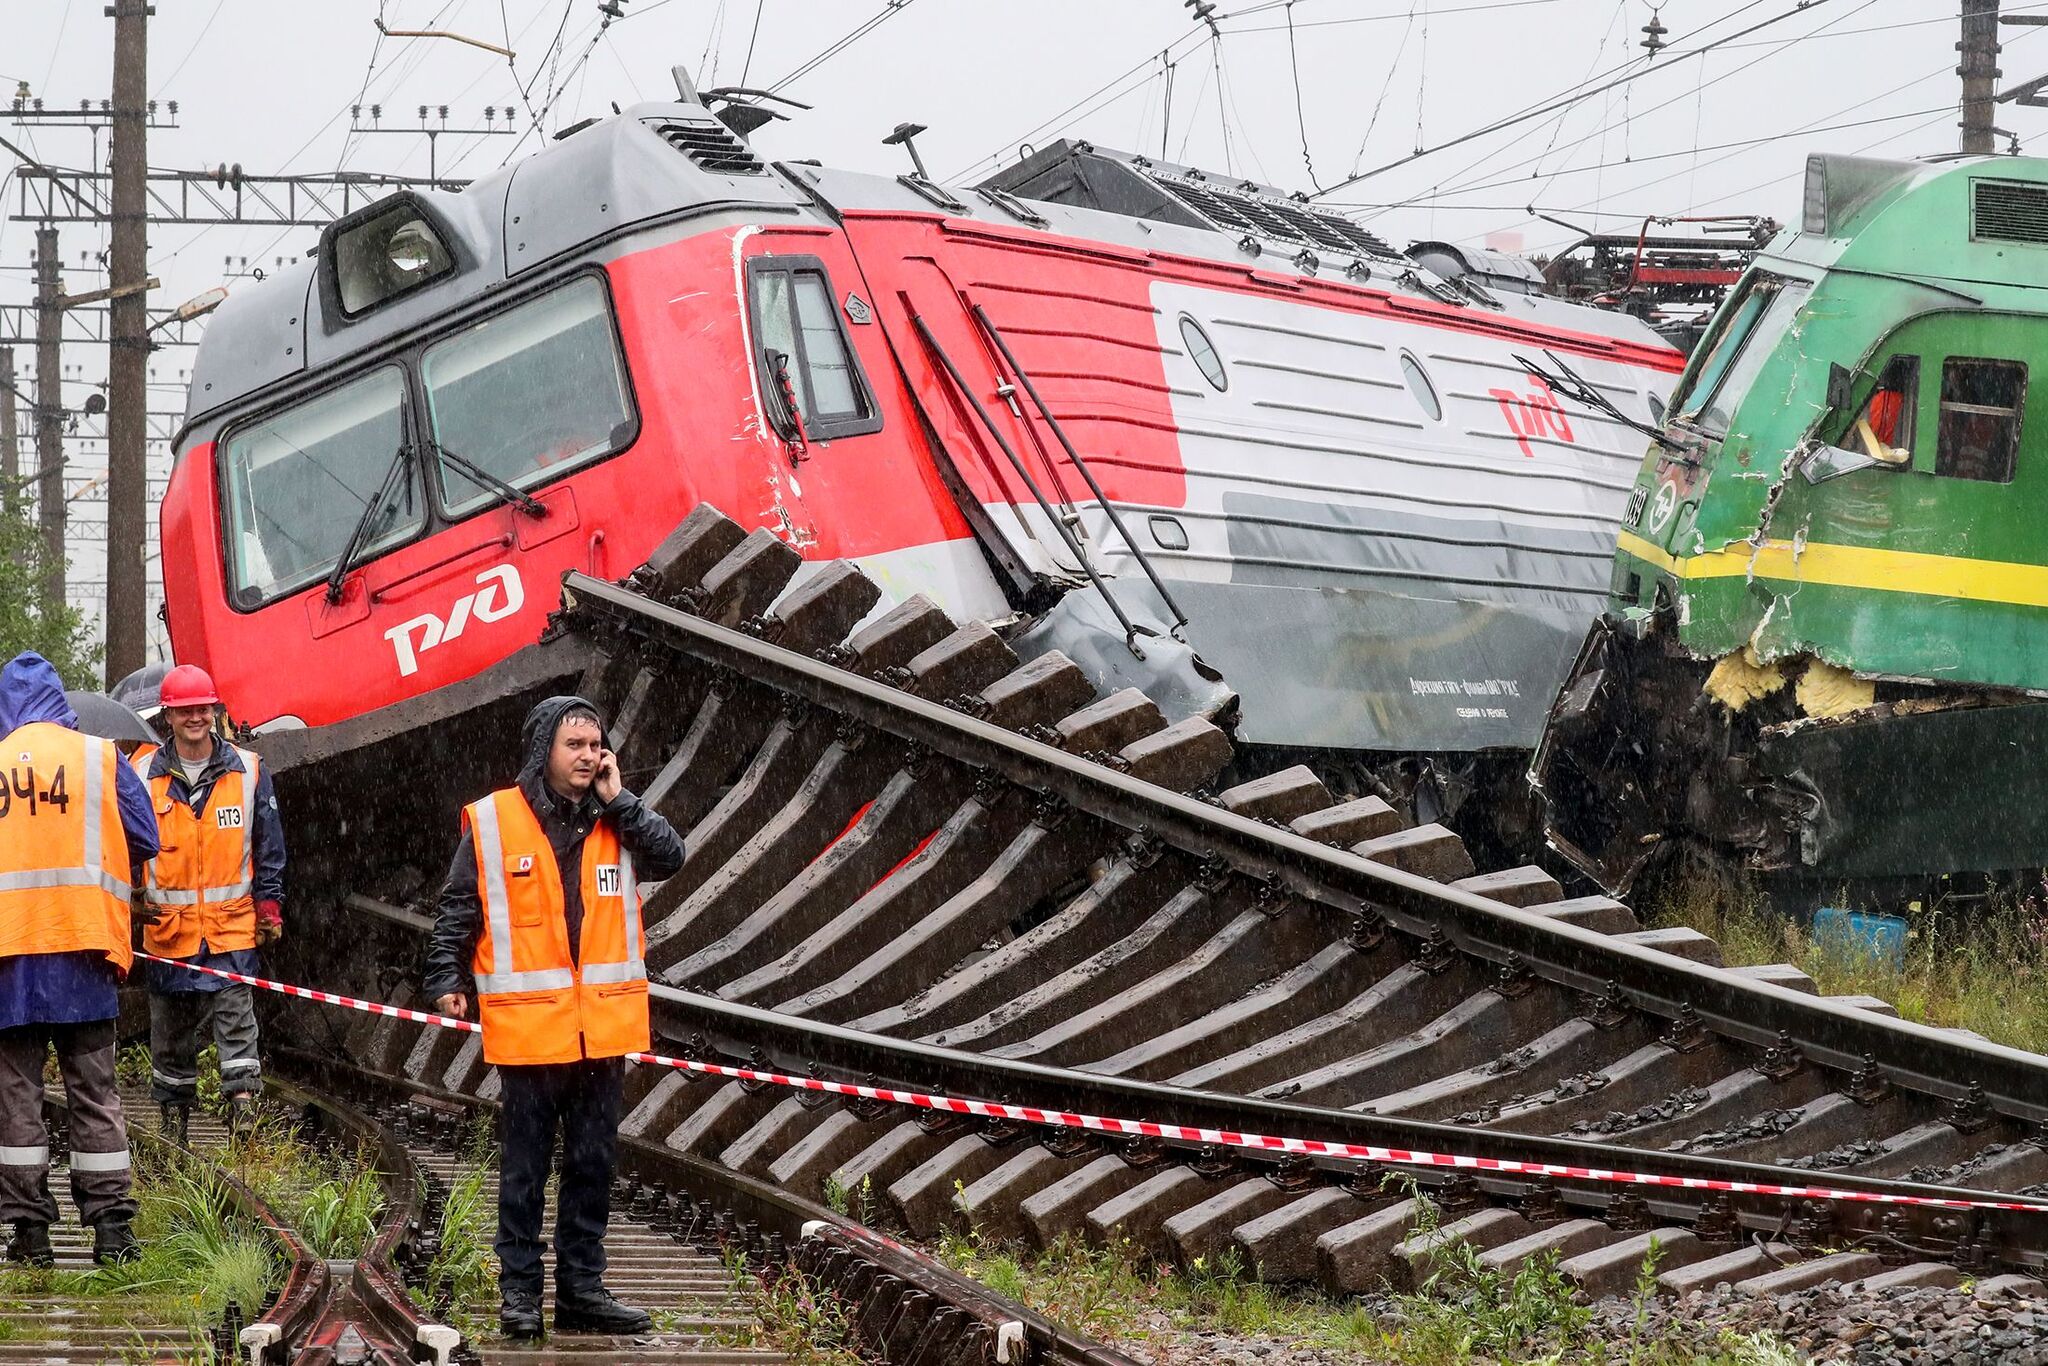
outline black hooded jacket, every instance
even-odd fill
[[[574,708],[597,712],[590,703],[576,696],[553,696],[539,703],[528,715],[522,729],[523,766],[517,782],[549,840],[559,866],[564,892],[566,929],[572,957],[580,952],[582,851],[585,838],[600,820],[611,822],[643,881],[658,881],[673,875],[684,863],[684,842],[668,822],[624,788],[609,805],[600,801],[592,790],[576,800],[558,796],[545,781],[547,761],[561,718]],[[483,919],[472,836],[465,829],[439,896],[438,914],[424,965],[424,991],[429,1001],[451,993],[474,994],[472,966]]]

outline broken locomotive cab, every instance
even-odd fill
[[[2048,493],[2048,387],[2030,384],[2030,368],[2048,358],[2048,318],[2034,288],[2048,259],[2048,161],[2009,157],[1920,164],[1817,155],[1809,160],[1804,221],[1755,260],[1692,356],[1636,481],[1619,538],[1608,610],[1589,636],[1556,701],[1531,774],[1546,800],[1551,841],[1610,891],[1623,890],[1682,831],[1757,870],[1885,888],[1953,872],[2019,870],[2048,864],[2048,816],[2038,762],[2048,727],[2048,545],[2038,510]]]

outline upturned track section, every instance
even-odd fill
[[[1457,835],[1437,825],[1412,826],[1378,797],[1340,799],[1300,767],[1211,792],[1234,747],[1212,718],[1168,719],[1136,690],[1102,695],[1059,653],[1021,661],[998,634],[914,597],[864,625],[880,593],[853,565],[826,564],[798,580],[796,552],[702,507],[625,586],[570,575],[557,627],[589,648],[581,690],[609,709],[630,780],[687,836],[689,862],[645,902],[661,1049],[1091,1113],[1597,1168],[1932,1194],[1935,1186],[2039,1196],[2048,1186],[2048,1061],[1964,1033],[1907,1025],[1874,998],[1825,998],[1792,966],[1726,969],[1714,942],[1690,931],[1647,930],[1615,900],[1570,896],[1535,866],[1479,873]],[[970,1214],[988,1230],[1035,1239],[1121,1232],[1157,1254],[1191,1258],[1234,1245],[1268,1274],[1357,1291],[1412,1279],[1448,1239],[1466,1238],[1503,1267],[1554,1248],[1569,1275],[1596,1292],[1630,1283],[1654,1239],[1667,1291],[1731,1280],[1762,1290],[1879,1277],[1914,1283],[2038,1273],[2048,1255],[2045,1216],[1439,1173],[1421,1176],[1447,1223],[1432,1230],[1416,1198],[1375,1171],[960,1119],[637,1069],[630,1131],[814,1197],[827,1183],[858,1191],[920,1235]],[[378,1020],[350,1040],[356,1057],[452,1091],[487,1093],[493,1084],[473,1039]],[[350,903],[419,929],[421,913],[356,895]]]

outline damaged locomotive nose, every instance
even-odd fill
[[[2013,212],[2048,195],[2048,161],[2013,158],[1927,164],[1816,156],[1809,161],[1805,221],[1773,242],[1716,313],[1665,411],[1666,434],[1645,459],[1620,532],[1609,600],[1554,702],[1531,770],[1553,845],[1606,888],[1621,892],[1679,842],[1747,868],[1836,885],[2038,867],[2048,846],[2047,815],[2028,761],[2048,734],[2048,653],[2040,648],[2048,559],[2028,500],[2044,426],[2028,419],[2030,358],[2042,350],[2033,286],[2048,233]]]

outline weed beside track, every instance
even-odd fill
[[[1066,1234],[1042,1250],[996,1241],[972,1227],[944,1232],[932,1250],[946,1264],[1070,1329],[1104,1341],[1155,1366],[1340,1366],[1796,1366],[1807,1359],[1772,1334],[1704,1331],[1672,1343],[1656,1310],[1655,1258],[1646,1262],[1625,1313],[1600,1312],[1560,1274],[1555,1253],[1530,1258],[1510,1273],[1491,1268],[1468,1241],[1448,1243],[1418,1288],[1339,1298],[1298,1287],[1269,1285],[1234,1249],[1181,1266],[1157,1261],[1128,1237],[1100,1245]]]
[[[1867,995],[1890,1002],[1904,1019],[1928,1025],[1969,1029],[1995,1042],[2048,1054],[2048,885],[2029,896],[2001,895],[1959,911],[1945,906],[1911,913],[1904,961],[1888,961],[1840,937],[1818,938],[1809,926],[1772,913],[1760,895],[1736,882],[1695,878],[1679,882],[1653,906],[1645,906],[1659,926],[1691,928],[1717,940],[1730,967],[1789,962],[1809,973],[1822,995]]]

